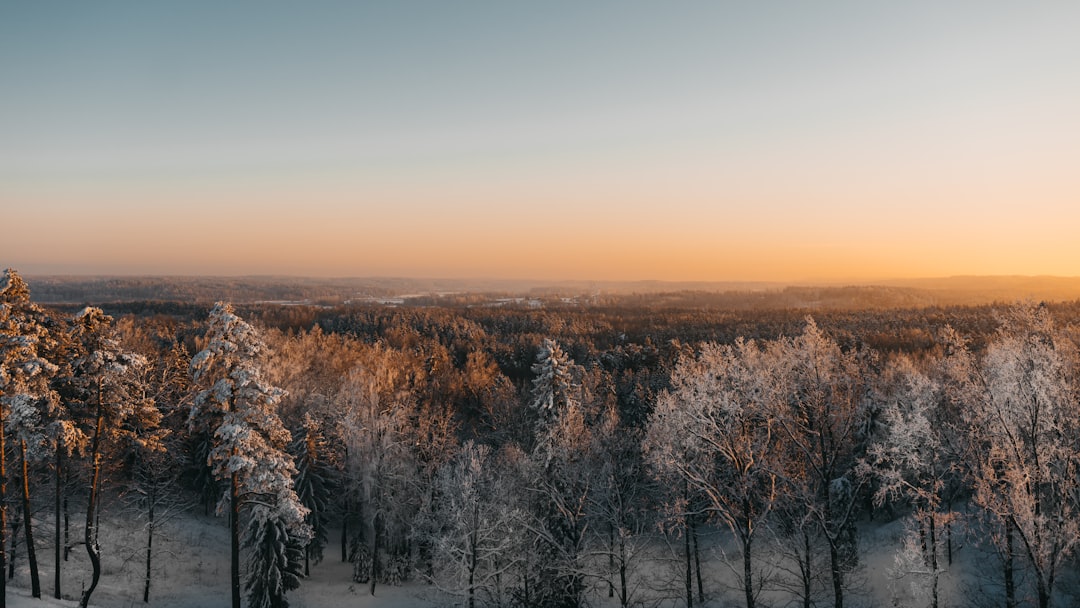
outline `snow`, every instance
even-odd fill
[[[13,588],[9,585],[7,589],[6,604],[7,608],[41,608],[56,607],[73,608],[78,606],[78,602],[73,600],[57,600],[43,593],[42,599],[36,599],[31,596],[29,590],[17,588]]]
[[[149,606],[155,608],[226,608],[230,605],[227,519],[190,512],[164,525],[155,539],[155,569]],[[431,608],[450,605],[449,598],[423,582],[411,582],[399,587],[378,585],[375,596],[369,595],[367,584],[352,583],[352,565],[340,562],[338,530],[331,530],[325,561],[312,566],[311,576],[287,596],[293,608]],[[119,503],[106,504],[102,519],[103,577],[91,604],[100,608],[142,606],[144,532],[132,514],[116,515]],[[924,606],[913,598],[908,581],[894,581],[889,577],[904,530],[903,517],[890,522],[860,522],[861,576],[865,583],[850,596],[850,606]],[[89,582],[90,569],[84,548],[75,546],[63,570],[64,602],[52,599],[53,583],[51,514],[44,510],[36,524],[43,596],[41,600],[30,599],[25,553],[21,546],[16,557],[18,568],[15,579],[7,584],[9,608],[76,607],[83,580]],[[960,606],[977,593],[1000,593],[986,585],[998,575],[996,561],[979,547],[979,530],[958,528],[954,532],[954,565],[941,578],[942,606]],[[636,599],[646,605],[681,606],[679,582],[681,540],[675,540],[670,548],[661,539],[650,543],[648,561],[639,564]],[[738,573],[722,563],[722,555],[738,560],[737,548],[727,532],[713,530],[701,538],[707,607],[739,606],[741,594],[735,585]],[[587,595],[588,606],[614,608],[618,603],[607,597],[606,589],[597,584]],[[1068,594],[1071,580],[1063,580],[1054,605],[1072,605],[1076,598]],[[81,515],[74,511],[72,537],[81,538]],[[762,598],[767,605],[783,605],[774,592],[766,592]],[[664,581],[677,583],[674,592],[655,588]]]
[[[228,608],[231,604],[229,586],[229,544],[227,518],[186,513],[158,528],[154,542],[154,569],[149,604],[142,604],[142,593],[145,564],[145,533],[139,521],[130,513],[116,513],[123,506],[114,500],[103,506],[101,536],[103,571],[101,582],[93,595],[91,605],[101,608],[139,606],[158,608]],[[312,567],[312,576],[302,580],[300,589],[287,594],[293,608],[330,608],[341,606],[391,608],[424,608],[439,605],[423,598],[434,595],[428,586],[416,583],[398,587],[378,586],[374,597],[368,595],[368,586],[351,582],[352,564],[340,562],[339,545],[340,537],[331,531],[326,560]],[[77,606],[83,583],[89,584],[91,570],[85,548],[76,545],[62,568],[62,601],[53,599],[53,536],[51,510],[45,509],[35,520],[36,545],[41,575],[42,601],[30,598],[28,568],[21,542],[15,558],[17,568],[15,580],[8,582],[8,606],[16,608],[69,607]],[[73,508],[71,536],[73,541],[81,540],[84,513]]]

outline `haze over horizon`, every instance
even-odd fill
[[[847,282],[967,275],[1079,276],[1080,148],[1080,3],[830,3],[657,5],[611,1],[536,5],[365,3],[11,3],[0,8],[0,203],[0,264],[31,274],[383,276],[549,280]]]

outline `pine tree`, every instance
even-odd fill
[[[33,597],[40,597],[40,583],[32,533],[33,529],[29,505],[28,452],[44,442],[43,426],[58,400],[48,383],[58,369],[40,355],[39,349],[48,338],[42,310],[31,303],[28,287],[15,270],[7,269],[0,283],[0,531],[0,579],[6,567],[6,464],[5,435],[10,432],[16,440],[22,469],[22,502],[26,520],[24,524]],[[0,581],[0,596],[4,596],[6,581]],[[0,607],[5,601],[0,597]]]
[[[532,368],[535,375],[530,406],[537,415],[532,461],[534,465],[533,491],[536,498],[534,505],[535,526],[543,571],[534,592],[541,603],[553,606],[579,606],[585,587],[583,555],[588,527],[588,505],[596,471],[590,459],[593,439],[586,422],[581,379],[585,372],[553,340],[545,339]]]
[[[535,376],[532,382],[532,394],[531,409],[537,414],[538,424],[542,427],[547,427],[565,411],[579,404],[580,398],[579,382],[580,369],[553,339],[545,339],[537,355],[537,359],[531,369]]]
[[[190,419],[198,420],[205,412],[217,420],[208,461],[216,478],[229,484],[229,492],[218,504],[219,513],[227,511],[230,516],[232,607],[240,608],[240,518],[242,509],[251,517],[245,541],[249,546],[262,546],[271,541],[276,544],[272,551],[288,556],[287,546],[306,544],[311,537],[311,529],[304,521],[308,513],[294,490],[295,465],[286,450],[291,438],[275,411],[284,391],[263,381],[262,363],[267,350],[257,331],[234,313],[230,304],[218,302],[209,314],[208,346],[193,358],[191,365],[194,380],[201,388],[194,401]],[[247,588],[252,604],[284,606],[291,567],[288,560],[275,558],[261,561],[262,568],[249,567]]]
[[[121,447],[134,442],[148,447],[158,441],[157,433],[149,432],[158,426],[161,416],[153,402],[144,397],[133,372],[147,365],[143,356],[123,351],[115,335],[112,318],[98,308],[88,307],[76,315],[73,326],[73,333],[80,351],[72,364],[76,386],[79,390],[90,437],[91,475],[85,529],[85,543],[92,567],[91,583],[83,592],[80,605],[85,608],[100,579],[101,571],[101,552],[98,535],[99,496],[108,447]]]
[[[61,561],[67,561],[71,547],[68,531],[68,499],[63,487],[70,481],[71,456],[84,455],[89,439],[76,420],[76,411],[79,407],[81,379],[77,379],[72,365],[79,354],[79,348],[73,328],[74,318],[53,316],[50,325],[50,339],[47,345],[47,358],[60,367],[52,383],[61,398],[51,411],[46,429],[47,440],[52,459],[54,511],[54,598],[61,599]]]

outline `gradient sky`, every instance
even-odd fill
[[[465,277],[557,279],[773,280],[849,280],[977,274],[1080,275],[1080,2],[412,2],[132,2],[4,2],[0,7],[0,264],[31,274],[69,273]]]

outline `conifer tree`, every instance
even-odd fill
[[[257,331],[234,313],[230,304],[218,302],[209,314],[208,346],[193,358],[191,365],[194,380],[201,388],[195,399],[191,414],[193,421],[205,413],[217,420],[208,461],[216,478],[229,484],[229,493],[218,503],[218,513],[229,512],[231,551],[230,578],[233,608],[240,608],[240,516],[243,508],[250,519],[244,544],[255,549],[246,587],[251,606],[287,607],[286,592],[294,587],[291,577],[296,568],[289,563],[290,555],[299,558],[288,546],[302,546],[311,538],[311,530],[304,520],[308,513],[294,490],[295,465],[286,450],[291,438],[277,414],[276,406],[283,395],[283,390],[264,381],[262,365],[267,349]]]
[[[115,335],[112,318],[98,308],[88,307],[76,315],[73,326],[74,337],[79,346],[79,352],[72,364],[75,383],[80,395],[89,432],[91,471],[84,540],[92,567],[91,583],[82,594],[79,606],[86,608],[101,576],[101,552],[97,526],[102,476],[108,449],[134,442],[148,447],[159,440],[157,434],[147,431],[157,427],[161,417],[153,402],[144,398],[136,384],[133,372],[146,365],[145,357],[124,351]]]
[[[294,482],[297,495],[305,507],[310,510],[305,520],[311,528],[312,534],[311,540],[304,546],[304,576],[310,575],[310,562],[319,563],[323,558],[323,551],[328,541],[328,511],[332,496],[333,488],[331,476],[334,470],[329,460],[329,449],[320,422],[309,414],[305,414],[302,428],[295,434],[290,449],[297,463],[297,474]]]
[[[581,380],[584,370],[573,362],[555,341],[546,338],[531,369],[535,374],[531,406],[537,417],[532,462],[534,466],[533,491],[536,497],[534,505],[535,524],[531,526],[543,553],[540,557],[543,567],[534,594],[542,604],[556,606],[579,606],[585,587],[583,554],[588,526],[587,508],[595,474],[593,463],[589,461],[593,438],[587,425]]]
[[[32,595],[40,598],[40,584],[34,546],[29,505],[29,482],[27,474],[27,447],[33,447],[42,440],[42,417],[56,404],[56,396],[49,386],[49,379],[56,371],[57,367],[40,356],[39,347],[48,334],[43,324],[43,312],[30,301],[29,288],[16,271],[7,268],[0,282],[0,579],[6,567],[6,483],[7,477],[5,435],[10,431],[17,441],[22,468],[22,498],[26,520],[24,524],[31,575]],[[0,607],[4,606],[4,599],[6,580],[0,580]]]

